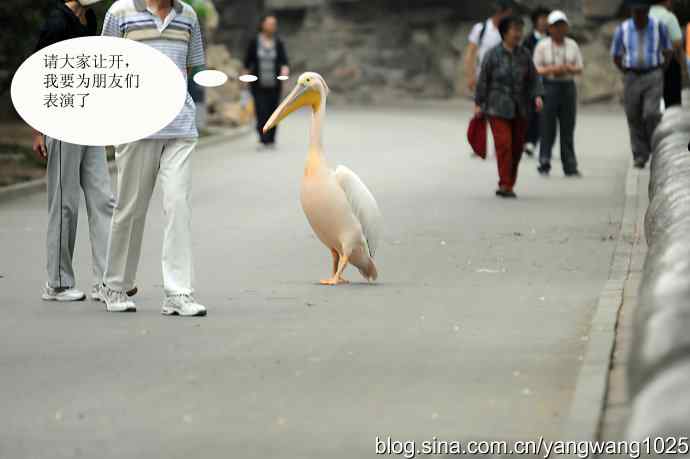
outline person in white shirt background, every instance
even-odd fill
[[[649,15],[666,26],[673,48],[672,57],[664,70],[664,92],[663,96],[665,108],[682,105],[682,87],[683,79],[681,62],[683,62],[683,34],[677,17],[673,11],[673,0],[653,0],[653,4],[650,9]]]
[[[476,88],[477,80],[483,59],[487,52],[496,46],[502,43],[502,39],[498,30],[498,26],[502,19],[513,15],[516,11],[518,6],[514,0],[496,0],[494,14],[484,22],[475,24],[469,35],[469,43],[466,49],[464,61],[465,72],[468,90],[473,94]]]

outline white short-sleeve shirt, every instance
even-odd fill
[[[662,5],[655,5],[651,7],[649,15],[666,26],[668,30],[670,39],[673,42],[678,42],[683,40],[683,34],[679,22],[675,14]]]
[[[500,34],[492,19],[489,19],[483,23],[477,23],[472,29],[469,35],[469,41],[478,46],[478,55],[477,74],[479,74],[484,57],[488,51],[501,43],[502,41]],[[483,37],[482,34],[482,29],[484,29]]]
[[[534,63],[537,68],[554,65],[562,65],[566,64],[575,65],[581,68],[583,67],[583,60],[581,52],[577,43],[573,39],[565,37],[563,45],[557,46],[550,37],[548,37],[539,41],[534,52]],[[544,78],[548,80],[558,80],[565,81],[574,79],[572,75],[565,75],[556,77],[550,76]]]

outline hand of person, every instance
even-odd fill
[[[567,70],[566,65],[554,65],[552,68],[552,74],[555,76],[561,76],[567,72]]]
[[[284,76],[289,77],[290,71],[288,66],[282,66],[281,69],[281,76]]]
[[[577,65],[573,64],[566,64],[566,68],[568,71],[568,73],[575,74],[580,71],[580,69]]]
[[[473,93],[476,89],[477,81],[476,77],[471,77],[468,81],[467,86],[469,90],[469,91]]]
[[[42,133],[34,131],[33,136],[32,149],[40,160],[47,160],[47,151],[45,143],[45,139]]]
[[[481,105],[475,104],[474,109],[474,114],[475,116],[479,116],[482,114],[482,110],[480,106]]]
[[[535,108],[537,113],[540,113],[543,109],[543,100],[541,96],[537,96],[535,100]]]

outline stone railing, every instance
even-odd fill
[[[635,318],[635,332],[629,367],[629,390],[632,401],[632,413],[627,434],[629,440],[643,441],[646,437],[690,437],[690,153],[687,148],[690,138],[690,113],[679,108],[667,110],[653,138],[653,153],[649,190],[650,202],[645,221],[645,228],[649,249],[645,262],[638,307]]]

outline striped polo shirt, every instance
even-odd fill
[[[164,21],[159,16],[147,8],[145,0],[117,0],[110,8],[105,16],[102,35],[117,37],[139,41],[155,48],[170,58],[180,69],[187,79],[187,68],[205,65],[205,61],[200,26],[193,8],[179,0],[173,0],[173,7]],[[176,118],[168,126],[147,138],[156,139],[198,137],[195,118],[196,112],[192,97],[187,93],[185,104]]]
[[[625,69],[645,70],[659,67],[664,64],[663,50],[671,50],[672,46],[667,28],[661,22],[649,17],[647,26],[641,31],[637,29],[633,19],[629,19],[618,26],[614,35],[611,52],[614,57],[622,57],[622,64]]]

